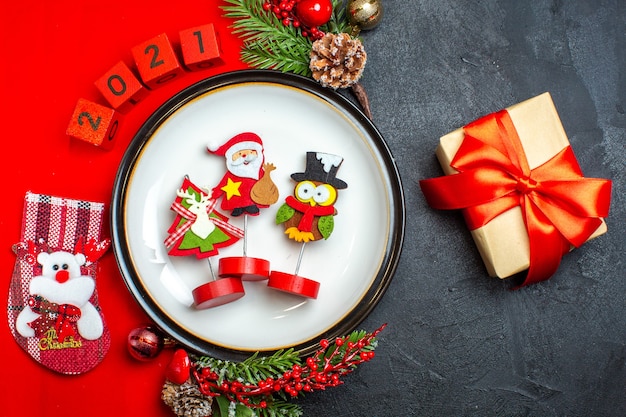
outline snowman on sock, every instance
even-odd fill
[[[37,255],[37,261],[42,267],[42,275],[33,277],[29,286],[30,295],[25,306],[16,319],[16,330],[24,337],[43,337],[53,330],[59,342],[63,343],[67,337],[75,338],[77,329],[79,335],[86,340],[95,340],[101,337],[103,333],[103,322],[101,316],[90,301],[95,289],[95,282],[93,278],[87,275],[82,275],[81,268],[86,262],[86,256],[81,253],[74,254],[63,251],[57,251],[52,253],[42,252]]]

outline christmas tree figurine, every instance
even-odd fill
[[[220,258],[218,273],[220,277],[235,277],[245,280],[264,280],[268,278],[270,269],[268,260],[247,256],[247,224],[249,216],[258,216],[261,209],[266,208],[278,201],[278,191],[270,176],[270,172],[275,169],[274,164],[264,163],[264,152],[262,139],[256,134],[251,132],[245,132],[236,135],[225,142],[212,142],[208,144],[207,149],[211,153],[225,158],[227,171],[219,183],[212,190],[212,197],[216,199],[221,198],[221,208],[226,211],[230,211],[233,217],[244,216],[244,233],[243,256]]]
[[[293,195],[287,197],[284,204],[279,208],[276,217],[276,223],[285,225],[285,233],[289,238],[302,244],[294,274],[272,271],[268,281],[268,286],[286,292],[310,298],[316,298],[318,293],[320,284],[316,281],[298,275],[304,249],[306,243],[329,238],[334,228],[334,216],[338,213],[334,206],[337,199],[338,190],[347,188],[347,184],[335,176],[344,159],[340,156],[319,152],[307,152],[305,172],[292,174],[291,178],[297,182]]]
[[[177,196],[171,207],[177,216],[168,230],[169,235],[164,242],[170,256],[187,256],[194,255],[199,259],[204,259],[218,254],[219,249],[233,244],[243,237],[243,231],[235,226],[228,223],[228,218],[214,209],[217,202],[208,194],[185,177],[181,186],[176,192]],[[203,309],[218,306],[239,299],[245,294],[243,286],[239,279],[233,278],[216,279],[210,260],[208,259],[209,268],[211,273],[211,281],[196,288],[192,292],[196,308]]]

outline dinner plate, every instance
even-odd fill
[[[199,82],[178,93],[165,103],[144,123],[131,142],[121,162],[115,182],[111,208],[112,240],[118,266],[130,292],[153,321],[165,332],[184,346],[199,353],[227,359],[241,359],[253,353],[269,354],[280,349],[293,348],[305,356],[318,348],[320,339],[333,339],[353,331],[378,303],[393,277],[401,250],[404,231],[404,201],[400,178],[392,156],[383,138],[374,125],[349,99],[305,77],[268,70],[243,70],[219,75]],[[170,208],[185,177],[198,186],[210,188],[217,185],[226,172],[225,158],[207,152],[209,142],[225,141],[242,132],[255,132],[263,141],[265,161],[277,166],[270,174],[279,192],[279,200],[256,216],[228,217],[228,222],[246,231],[246,238],[220,250],[215,256],[203,259],[192,256],[170,256],[164,242],[176,214]],[[336,175],[349,186],[338,191],[332,235],[326,240],[309,242],[304,246],[288,238],[282,225],[276,225],[276,215],[285,198],[293,193],[295,184],[290,174],[304,172],[307,152],[329,153],[344,158]],[[272,271],[297,274],[320,283],[318,298],[301,297],[268,287],[267,281],[244,281],[245,296],[222,306],[197,310],[192,294],[193,289],[212,280],[220,258],[246,256],[268,261]],[[216,211],[229,215],[217,205]]]

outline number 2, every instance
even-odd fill
[[[153,52],[152,57],[150,63],[150,68],[152,69],[165,63],[163,59],[158,59],[159,53],[160,51],[158,46],[154,44],[150,44],[145,48],[144,52],[147,56],[150,52]]]
[[[94,131],[97,131],[100,125],[101,121],[101,116],[98,116],[96,120],[95,121],[90,113],[85,111],[86,112],[81,112],[78,117],[78,123],[80,126],[84,125],[84,120],[82,119],[86,118],[89,124]]]

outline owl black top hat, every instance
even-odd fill
[[[347,183],[335,177],[339,168],[343,161],[343,158],[339,156],[320,152],[307,152],[306,157],[306,165],[305,172],[301,173],[293,173],[291,176],[292,179],[299,182],[306,180],[322,182],[329,184],[338,189],[344,189],[348,187]]]

